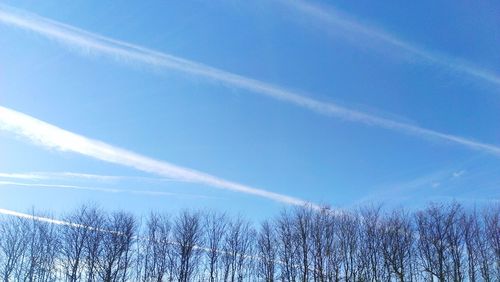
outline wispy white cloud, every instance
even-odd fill
[[[452,170],[447,169],[416,176],[413,178],[395,182],[393,181],[374,186],[369,193],[354,203],[354,205],[358,205],[373,202],[389,202],[395,199],[402,201],[407,201],[416,197],[415,193],[417,192],[422,193],[429,190],[430,187],[435,189],[442,186],[449,178],[451,171]]]
[[[466,171],[464,170],[458,170],[460,171],[455,171],[452,173],[452,177],[455,178],[459,178],[464,175]]]
[[[35,173],[0,173],[0,178],[18,179],[31,180],[36,180],[47,179],[47,177],[46,176]]]
[[[77,227],[84,227],[81,225],[77,224],[59,220],[47,217],[36,216],[36,215],[17,212],[16,211],[0,208],[0,214],[17,217],[19,218],[32,220],[49,223],[51,224],[62,225]]]
[[[205,78],[230,86],[246,90],[298,106],[320,114],[345,120],[364,124],[429,139],[444,141],[460,145],[471,149],[488,153],[500,157],[500,147],[457,136],[436,131],[347,108],[333,103],[320,101],[300,94],[275,85],[242,76],[164,53],[159,52],[139,46],[105,37],[29,13],[19,11],[0,4],[0,22],[9,25],[28,30],[58,41],[77,50],[104,55],[120,60],[128,61],[163,68],[170,69]]]
[[[23,213],[7,209],[0,208],[0,215],[10,216],[15,217],[22,219],[48,223],[50,224],[66,226],[77,228],[84,228],[101,232],[105,232],[117,234],[121,234],[120,232],[112,230],[106,229],[97,228],[94,226],[85,225],[67,221],[61,220],[56,219],[51,217],[36,215],[34,212],[30,214],[26,213]]]
[[[478,66],[459,58],[454,57],[435,51],[430,50],[400,38],[386,31],[365,23],[334,8],[334,7],[315,4],[310,1],[299,0],[295,1],[282,0],[278,2],[293,8],[303,14],[321,23],[320,27],[327,30],[338,29],[342,29],[348,32],[352,36],[359,38],[365,38],[371,41],[375,40],[391,48],[395,48],[407,53],[422,61],[447,68],[458,73],[464,74],[479,80],[485,81],[500,87],[500,76],[496,73]],[[365,46],[368,40],[356,40]]]
[[[75,185],[59,184],[35,183],[30,183],[10,181],[0,181],[0,186],[17,186],[35,188],[62,189],[69,189],[78,190],[99,192],[114,193],[124,193],[140,195],[155,196],[166,196],[170,197],[173,196],[178,197],[201,198],[207,199],[215,197],[202,195],[188,194],[168,192],[148,190],[142,190],[120,189],[112,188],[96,187]]]
[[[469,192],[471,200],[478,199],[484,195],[493,193],[488,193],[488,189],[495,188],[494,191],[498,186],[498,182],[496,177],[497,171],[493,170],[475,169],[474,173],[463,167],[474,165],[473,161],[478,161],[474,158],[463,162],[459,165],[455,163],[453,168],[449,168],[419,175],[414,175],[407,179],[400,181],[391,180],[372,187],[369,192],[360,200],[355,203],[360,204],[368,202],[392,202],[397,199],[414,203],[423,200],[430,201],[441,197],[445,198],[462,197],[466,197]]]
[[[40,175],[46,175],[50,177],[57,178],[76,178],[92,180],[101,181],[124,181],[128,180],[161,181],[172,181],[172,179],[164,178],[147,177],[139,176],[135,176],[113,175],[108,175],[96,174],[76,172],[39,172]]]
[[[305,205],[309,202],[297,198],[269,191],[248,186],[238,183],[229,181],[209,174],[175,165],[167,162],[157,160],[123,149],[70,132],[22,113],[0,106],[0,129],[12,132],[19,135],[29,138],[32,142],[45,147],[58,150],[77,153],[100,160],[133,168],[160,176],[182,181],[197,183],[214,187],[257,196],[288,204],[297,205]]]
[[[68,179],[78,179],[99,181],[106,182],[111,182],[132,180],[145,181],[173,181],[172,179],[155,177],[132,176],[116,175],[109,175],[75,172],[40,172],[36,172],[20,173],[0,173],[0,178],[14,179],[37,180],[45,180],[49,179],[53,180]]]

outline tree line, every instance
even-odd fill
[[[107,212],[93,205],[83,205],[56,221],[39,220],[42,217],[21,217],[5,216],[0,218],[0,273],[2,281],[265,281],[500,281],[500,206],[492,206],[482,210],[468,209],[457,203],[431,204],[415,213],[399,209],[387,211],[379,207],[370,206],[350,211],[339,211],[326,208],[320,210],[306,207],[284,209],[280,214],[256,224],[240,216],[234,217],[212,211],[182,211],[174,215],[153,212],[144,218],[138,218],[125,211]]]

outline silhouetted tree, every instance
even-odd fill
[[[205,242],[207,250],[206,251],[206,269],[208,277],[208,281],[213,282],[221,280],[220,273],[223,271],[220,271],[221,265],[221,258],[223,254],[223,243],[225,239],[226,234],[227,222],[227,218],[225,214],[220,214],[213,212],[207,212],[204,218]]]
[[[464,236],[464,240],[466,252],[467,268],[469,281],[474,282],[478,280],[478,266],[480,263],[480,250],[479,250],[481,243],[479,242],[481,229],[477,218],[477,214],[474,208],[474,211],[470,213],[463,216],[461,224],[463,226]]]
[[[173,234],[174,252],[176,256],[176,274],[178,281],[183,282],[191,281],[198,266],[201,251],[200,247],[203,242],[203,232],[201,214],[197,212],[184,211],[179,214],[174,223]]]
[[[280,263],[280,280],[285,281],[296,281],[298,271],[297,266],[300,260],[298,250],[298,245],[295,238],[294,233],[294,222],[292,217],[289,211],[284,210],[276,220],[275,222],[276,226],[276,231],[278,243],[278,256]]]
[[[101,210],[94,206],[86,209],[82,219],[82,225],[89,227],[87,231],[88,233],[84,245],[85,256],[84,263],[84,280],[89,282],[98,281],[98,266],[100,251],[102,247],[104,235],[107,232],[106,227],[106,214]]]
[[[85,251],[85,244],[89,239],[89,234],[91,231],[91,227],[86,225],[86,219],[87,213],[90,207],[83,205],[72,213],[62,219],[70,224],[62,227],[60,231],[61,235],[61,247],[60,251],[62,268],[67,281],[80,281],[84,267]]]
[[[0,269],[3,281],[12,281],[16,272],[20,272],[20,265],[23,264],[21,260],[25,254],[26,248],[30,234],[27,226],[29,223],[26,219],[10,217],[11,218],[4,218],[0,223],[0,248],[2,260],[2,265]]]
[[[239,217],[234,220],[229,222],[224,244],[224,253],[223,257],[224,269],[224,281],[242,281],[246,274],[249,259],[252,255],[253,248],[252,243],[254,239],[255,235],[254,231],[251,227],[249,222]]]
[[[395,211],[387,218],[381,222],[381,247],[384,260],[389,272],[393,274],[400,281],[411,281],[413,276],[412,272],[414,265],[414,232],[412,225],[411,219],[404,211],[398,210],[400,211]]]
[[[418,244],[418,248],[423,269],[427,272],[431,279],[433,275],[440,281],[446,281],[446,277],[452,277],[460,282],[460,266],[459,257],[455,262],[453,257],[455,252],[460,252],[460,237],[459,230],[455,229],[455,226],[459,220],[461,206],[457,204],[445,205],[440,205],[433,204],[423,211],[417,213],[416,219],[417,223],[419,237]]]
[[[500,206],[488,210],[485,214],[485,221],[484,219],[485,227],[485,233],[484,235],[488,243],[492,253],[493,262],[495,270],[492,271],[495,277],[500,280]]]
[[[297,250],[300,258],[300,262],[298,265],[300,269],[299,274],[299,279],[304,282],[309,281],[310,257],[310,251],[311,253],[310,245],[311,241],[310,239],[311,235],[312,217],[312,211],[309,207],[305,206],[294,209],[294,233],[295,241],[298,245]]]
[[[383,265],[383,257],[381,245],[382,245],[382,229],[380,228],[381,222],[381,207],[370,206],[360,209],[360,220],[362,221],[360,227],[360,235],[359,233],[361,248],[360,246],[359,253],[358,265],[359,278],[365,281],[387,280],[386,276],[387,274]]]
[[[275,231],[272,226],[270,222],[266,220],[261,224],[260,231],[258,235],[257,244],[257,252],[258,260],[257,265],[258,271],[258,277],[264,281],[271,282],[275,281],[277,258],[277,248],[278,240],[277,242]]]
[[[172,248],[172,244],[170,235],[171,229],[171,225],[168,216],[152,212],[147,220],[145,231],[145,235],[140,241],[141,251],[138,263],[141,263],[142,274],[140,279],[143,281],[164,281],[164,278],[168,278],[172,279],[173,275],[173,269],[171,264]]]
[[[358,253],[360,244],[359,240],[360,228],[360,222],[357,214],[349,214],[345,213],[338,216],[337,229],[336,233],[338,237],[340,254],[341,254],[341,263],[345,281],[356,281],[358,277],[358,261],[359,257]]]
[[[101,231],[102,238],[98,248],[97,265],[97,275],[104,281],[108,281],[112,282],[117,281],[127,281],[132,260],[132,250],[136,229],[136,223],[134,217],[130,214],[123,212],[114,212],[106,219],[104,227]]]

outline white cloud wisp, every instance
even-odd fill
[[[27,115],[4,107],[0,106],[0,130],[5,130],[26,137],[36,144],[45,147],[62,151],[73,152],[107,162],[134,168],[141,171],[176,180],[206,185],[213,187],[257,196],[292,205],[313,205],[304,200],[289,196],[232,182],[209,174],[175,165],[164,161],[157,160],[123,149],[73,133]]]
[[[500,146],[483,143],[455,135],[448,134],[393,120],[340,106],[333,103],[316,100],[278,86],[225,71],[168,54],[159,52],[125,42],[116,40],[92,33],[61,23],[32,14],[20,12],[0,4],[0,22],[9,25],[35,32],[46,37],[56,40],[66,45],[83,51],[96,53],[120,60],[129,61],[152,66],[174,70],[219,82],[223,84],[266,96],[304,108],[316,113],[349,121],[378,127],[423,138],[438,140],[456,144],[475,150],[484,152],[500,157]]]
[[[434,51],[432,51],[407,41],[385,31],[366,24],[329,6],[327,7],[300,0],[295,1],[285,0],[280,0],[280,2],[321,23],[321,27],[327,29],[336,28],[340,28],[347,31],[358,38],[363,37],[369,39],[373,39],[384,44],[388,47],[393,47],[412,55],[421,60],[431,64],[444,67],[455,72],[461,73],[483,81],[491,83],[500,87],[500,77],[498,74],[475,65],[467,61]],[[363,45],[367,42],[363,40]]]
[[[181,197],[190,198],[201,198],[208,199],[213,197],[201,195],[187,194],[183,194],[179,193],[158,191],[146,190],[140,190],[120,189],[112,188],[96,187],[75,185],[61,184],[34,183],[29,183],[13,181],[6,181],[0,180],[0,186],[14,186],[34,188],[59,189],[79,190],[84,191],[89,191],[111,193],[125,193],[138,195],[153,196]]]
[[[62,225],[76,227],[84,227],[84,226],[77,224],[59,220],[51,218],[38,216],[30,214],[22,213],[6,209],[0,208],[0,214],[4,215],[17,217],[19,218],[38,221],[58,225]]]
[[[161,182],[176,181],[166,178],[135,176],[113,175],[108,175],[88,173],[63,171],[61,172],[51,172],[35,171],[37,172],[19,173],[8,173],[0,172],[0,178],[15,179],[19,179],[35,181],[40,180],[57,180],[76,179],[97,181],[104,182],[113,182],[133,180],[142,181],[152,181]]]

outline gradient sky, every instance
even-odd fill
[[[384,2],[366,1],[306,2],[258,1],[152,1],[122,4],[98,1],[2,1],[0,5],[0,106],[73,133],[160,161],[213,176],[225,181],[336,208],[348,208],[371,202],[417,209],[429,201],[457,200],[467,204],[482,204],[500,201],[500,4],[495,1],[444,1]],[[16,120],[0,120],[0,208],[22,211],[32,208],[64,212],[82,203],[93,202],[110,209],[125,209],[139,214],[158,209],[172,212],[184,208],[208,208],[243,214],[258,219],[274,214],[288,204],[264,197],[222,189],[202,181],[185,179],[105,161],[46,143],[9,126]],[[97,47],[69,40],[74,27],[83,39],[102,37]],[[190,60],[179,67],[166,66],[162,55]],[[130,56],[138,48],[148,56],[157,51],[150,62]],[[119,41],[117,49],[130,53],[104,52],[112,40]],[[63,31],[54,36],[46,35],[55,30]],[[275,90],[283,91],[284,97],[278,98]],[[12,24],[12,17],[23,20]]]

